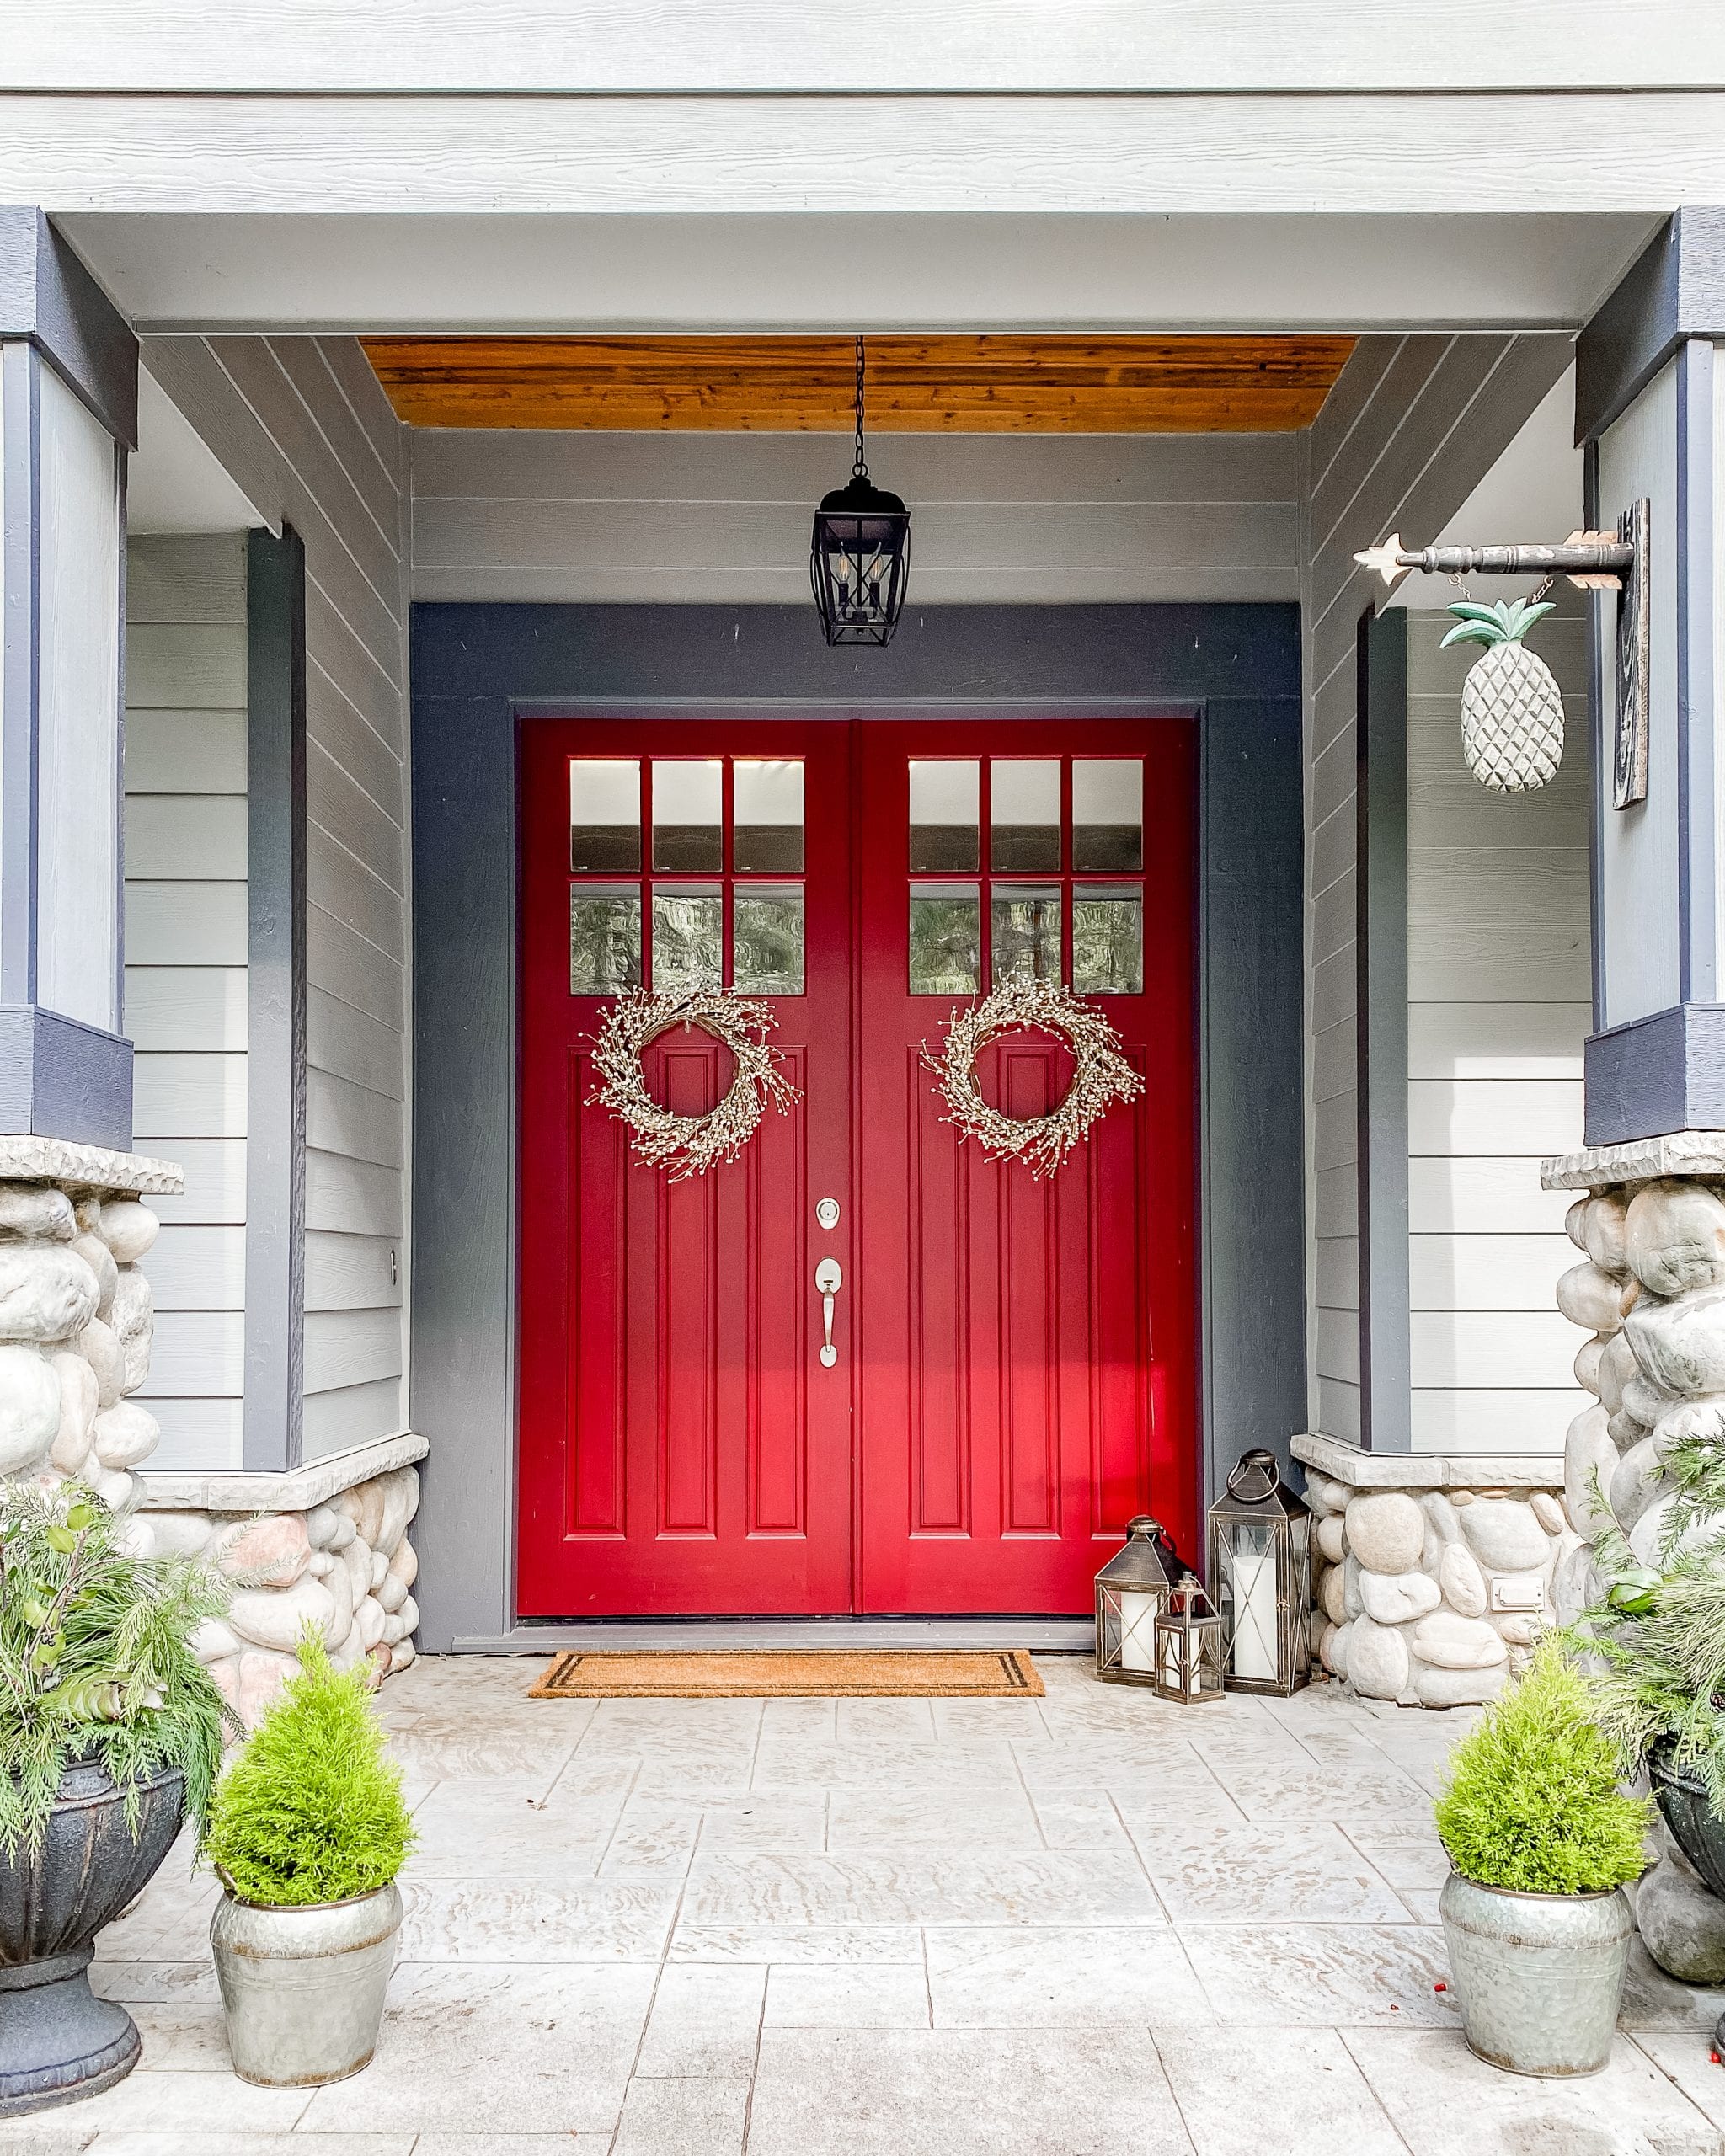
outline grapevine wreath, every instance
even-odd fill
[[[594,1038],[594,1061],[603,1081],[591,1098],[628,1125],[635,1153],[649,1166],[667,1167],[669,1180],[680,1180],[735,1159],[755,1133],[768,1102],[782,1113],[798,1097],[798,1090],[779,1070],[766,1036],[777,1023],[770,1005],[709,983],[676,991],[632,990],[621,995],[606,1014]],[[735,1061],[733,1081],[724,1096],[705,1116],[678,1115],[654,1101],[648,1087],[640,1059],[652,1040],[679,1024],[703,1030],[729,1049]]]
[[[1130,1102],[1143,1092],[1145,1081],[1121,1054],[1117,1032],[1106,1017],[1059,985],[1038,979],[1012,979],[964,1012],[953,1011],[939,1051],[924,1046],[922,1060],[938,1081],[934,1090],[947,1105],[946,1120],[997,1157],[1022,1159],[1038,1178],[1052,1173],[1115,1101]],[[994,1107],[982,1097],[975,1075],[976,1061],[984,1047],[1001,1034],[1032,1028],[1051,1033],[1065,1043],[1077,1065],[1071,1084],[1061,1102],[1039,1118],[1015,1118]]]

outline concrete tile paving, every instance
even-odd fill
[[[133,2005],[145,2038],[142,2068],[116,2090],[40,2118],[0,2122],[1,2156],[1725,2156],[1725,2071],[1707,2059],[1720,1996],[1675,1985],[1637,1953],[1610,2072],[1580,2085],[1519,2081],[1474,2062],[1461,2042],[1435,1907],[1445,1862],[1430,1827],[1429,1790],[1469,1716],[1382,1709],[1318,1686],[1284,1703],[1236,1697],[1192,1711],[1096,1683],[1079,1658],[1044,1658],[1044,1700],[528,1701],[535,1662],[425,1658],[387,1689],[383,1708],[425,1833],[404,1882],[409,1913],[377,2060],[350,2081],[313,2092],[250,2090],[228,2070],[206,1935],[211,1891],[177,1852],[131,1914],[104,1936],[97,1988]]]

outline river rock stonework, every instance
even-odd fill
[[[1623,1532],[1640,1563],[1658,1569],[1673,1490],[1664,1465],[1667,1447],[1686,1437],[1725,1438],[1725,1134],[1686,1133],[1546,1161],[1541,1170],[1546,1187],[1578,1191],[1565,1225],[1582,1258],[1560,1281],[1557,1299],[1563,1313],[1589,1334],[1576,1355],[1576,1377],[1594,1401],[1571,1423],[1565,1453],[1565,1506],[1584,1540],[1558,1579],[1558,1616],[1568,1622],[1600,1592],[1589,1545],[1609,1518]],[[1673,1974],[1685,1981],[1715,1983],[1725,1976],[1725,1906],[1707,1892],[1661,1832],[1661,1858],[1637,1892],[1637,1916],[1648,1951]],[[1698,1532],[1717,1533],[1717,1520]]]
[[[412,1665],[419,1613],[413,1593],[419,1563],[407,1532],[419,1505],[419,1477],[414,1466],[404,1465],[357,1483],[306,1511],[226,1513],[215,1508],[152,1509],[147,1516],[157,1547],[198,1556],[223,1572],[235,1584],[227,1618],[206,1625],[195,1643],[200,1657],[245,1724],[252,1726],[296,1666],[296,1645],[307,1630],[321,1635],[334,1666],[344,1670],[365,1662],[377,1681]]]
[[[1552,1617],[1557,1574],[1581,1543],[1558,1499],[1555,1468],[1548,1487],[1497,1483],[1490,1470],[1507,1463],[1455,1461],[1416,1455],[1394,1462],[1320,1440],[1298,1439],[1295,1449],[1306,1464],[1306,1501],[1316,1520],[1313,1641],[1322,1666],[1363,1696],[1436,1709],[1493,1700],[1525,1660],[1537,1631]],[[1403,1486],[1381,1486],[1391,1474],[1402,1477]]]
[[[132,1398],[147,1379],[154,1318],[150,1284],[137,1266],[158,1233],[157,1215],[130,1193],[74,1185],[64,1187],[0,1180],[0,1479],[57,1482],[74,1476],[89,1483],[117,1511],[135,1507],[142,1492],[136,1470],[158,1443],[159,1427],[147,1406]],[[134,1513],[128,1531],[135,1550],[146,1553],[153,1545],[149,1523]]]
[[[136,1395],[148,1377],[154,1317],[151,1287],[140,1266],[159,1233],[158,1217],[136,1193],[83,1178],[127,1172],[146,1191],[177,1192],[180,1172],[170,1165],[43,1140],[0,1138],[0,1158],[39,1155],[64,1182],[0,1178],[0,1481],[86,1481],[127,1519],[126,1533],[135,1551],[197,1555],[227,1573],[236,1589],[227,1619],[204,1626],[197,1651],[248,1726],[296,1665],[293,1650],[307,1627],[321,1633],[338,1668],[366,1662],[377,1682],[414,1661],[416,1556],[406,1532],[419,1504],[419,1474],[410,1464],[374,1475],[303,1511],[169,1509],[152,1502],[140,1469],[159,1444],[159,1423]]]

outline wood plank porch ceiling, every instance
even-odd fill
[[[870,434],[1282,432],[1309,426],[1354,347],[1351,337],[875,337],[867,347],[867,413]],[[855,346],[850,338],[369,338],[363,347],[399,419],[420,427],[848,433],[852,424]]]

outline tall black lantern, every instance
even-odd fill
[[[1229,1476],[1226,1492],[1210,1508],[1208,1517],[1208,1570],[1211,1598],[1225,1620],[1226,1689],[1249,1693],[1287,1695],[1309,1682],[1311,1578],[1310,1515],[1302,1502],[1282,1485],[1274,1454],[1256,1449],[1244,1454]]]
[[[903,606],[907,581],[910,515],[901,498],[876,488],[868,478],[864,440],[864,339],[857,337],[855,399],[856,430],[852,477],[847,485],[825,495],[814,518],[810,558],[811,585],[828,645],[889,643]]]

